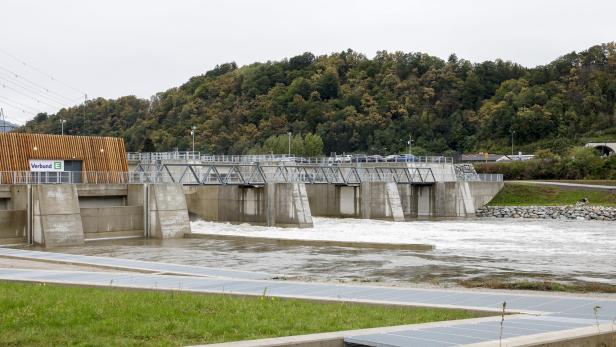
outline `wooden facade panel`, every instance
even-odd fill
[[[13,133],[0,133],[0,172],[29,171],[29,159],[67,160],[82,160],[82,170],[96,172],[128,172],[128,165],[123,138],[103,137],[68,136],[37,134]]]

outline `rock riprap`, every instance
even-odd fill
[[[476,213],[478,217],[515,218],[555,219],[566,220],[595,220],[616,221],[616,208],[612,207],[598,206],[593,206],[579,203],[575,205],[559,206],[486,206],[478,209]]]

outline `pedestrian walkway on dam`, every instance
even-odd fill
[[[271,279],[277,276],[264,273],[221,269],[197,266],[157,262],[144,261],[120,258],[89,256],[26,250],[0,247],[0,257],[5,257],[61,263],[70,264],[94,266],[113,269],[176,275],[212,277],[221,278],[248,279]]]
[[[604,298],[544,295],[517,294],[508,292],[479,292],[433,289],[398,288],[266,280],[218,278],[151,274],[10,269],[0,269],[0,279],[4,280],[112,287],[150,289],[259,296],[263,295],[288,298],[369,303],[481,310],[494,312],[496,317],[492,320],[478,322],[477,320],[445,322],[436,326],[432,325],[413,327],[407,326],[404,330],[365,335],[351,332],[345,339],[348,344],[364,346],[449,346],[493,341],[500,337],[500,312],[503,302],[507,302],[507,313],[519,313],[505,318],[502,337],[509,338],[549,333],[570,331],[574,329],[593,329],[607,333],[616,315],[616,300]]]

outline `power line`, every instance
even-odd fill
[[[0,73],[0,80],[4,80],[4,81],[20,88],[39,97],[47,99],[49,101],[55,102],[62,105],[68,106],[66,102],[64,101],[49,95],[42,94],[42,93],[20,83],[10,79],[3,77]]]
[[[12,106],[12,107],[21,111],[24,113],[28,113],[34,115],[41,112],[27,105],[25,105],[21,103],[8,98],[4,96],[0,96],[0,101],[7,104],[8,105]],[[28,109],[30,110],[25,110]]]
[[[2,122],[3,132],[6,132],[6,126],[7,126],[3,108],[0,107],[0,114]]]
[[[4,109],[0,107],[0,120],[2,120],[2,128],[4,132],[6,132],[8,127],[7,122],[9,122],[13,124],[14,125],[21,125],[22,122],[8,117],[7,118],[4,112]]]
[[[66,87],[85,95],[86,94],[88,94],[82,90],[62,81],[47,73],[38,68],[31,65],[21,59],[2,49],[0,49],[0,53],[2,53],[21,63],[23,65],[37,72],[42,75],[51,79],[51,80],[63,85]]]
[[[39,100],[39,98],[34,97],[19,91],[19,90],[16,89],[6,85],[7,84],[1,84],[2,87],[8,89],[9,89],[16,93],[31,99],[37,102],[37,103],[41,103],[46,105],[50,107],[56,108],[59,106],[57,105],[52,105],[46,102]],[[60,104],[59,103],[60,107],[64,107],[64,105]]]
[[[29,79],[7,68],[0,66],[0,70],[3,70],[7,72],[13,78],[17,79],[21,81],[24,81],[35,87],[40,89],[51,94],[53,94],[69,102],[73,103],[77,101],[78,99],[65,96],[50,89],[42,85],[32,81]]]

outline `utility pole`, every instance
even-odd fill
[[[409,154],[412,154],[412,135],[409,135],[408,146],[409,144]]]
[[[514,139],[515,129],[514,131],[512,127],[510,130],[511,134],[511,154],[513,158],[514,152]]]
[[[195,151],[195,138],[196,126],[192,126],[191,130],[192,140],[192,155],[194,159]]]
[[[292,133],[290,132],[288,132],[288,155],[290,158],[291,154],[291,139]]]
[[[1,107],[0,109],[0,114],[3,126],[3,132],[6,132],[6,121],[3,109]]]
[[[61,119],[60,121],[61,125],[61,135],[64,135],[64,125],[66,122],[66,120],[65,119]]]
[[[86,128],[86,110],[87,94],[84,94],[84,100],[83,117],[83,136],[85,136],[87,135]]]

